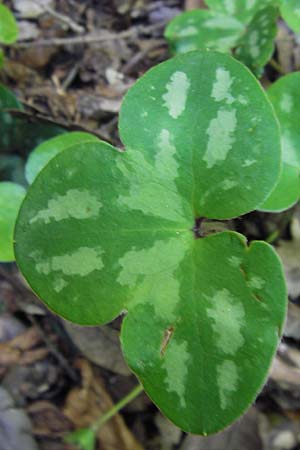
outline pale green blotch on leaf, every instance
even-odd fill
[[[259,77],[261,69],[269,60],[274,50],[274,41],[277,29],[276,23],[278,15],[278,9],[271,6],[254,8],[253,12],[254,16],[249,16],[249,23],[243,23],[237,19],[235,7],[236,2],[233,2],[234,9],[234,13],[229,10],[224,9],[223,14],[217,11],[211,10],[194,10],[183,13],[175,17],[168,25],[165,32],[165,36],[173,53],[184,53],[188,51],[200,49],[211,49],[226,52],[233,52],[234,56],[246,65]],[[241,12],[245,5],[236,10]]]
[[[236,19],[213,11],[203,10],[188,11],[177,16],[169,23],[165,31],[165,36],[173,53],[184,53],[188,51],[207,48],[220,51],[227,52],[233,47],[241,36],[244,30],[244,26]]]
[[[8,44],[12,44],[13,43],[17,40],[18,36],[18,27],[14,17],[10,10],[4,5],[1,2],[0,7],[0,43]]]
[[[239,20],[244,23],[249,23],[258,11],[268,5],[274,4],[274,0],[221,0],[205,0],[205,3],[213,10],[226,14]]]
[[[21,186],[17,184],[9,182],[1,182],[0,185],[0,262],[9,262],[14,260],[13,241],[13,232],[16,219],[20,205],[25,195],[25,189]]]
[[[256,73],[260,68],[264,67],[271,57],[274,51],[274,42],[277,30],[277,23],[278,12],[277,8],[270,6],[266,7],[266,8],[259,10],[252,20],[248,25],[246,30],[242,37],[239,41],[234,51],[234,56],[236,57],[253,71]]]
[[[283,18],[294,32],[297,33],[300,31],[300,5],[299,0],[279,0],[280,2],[280,11]]]
[[[177,185],[192,200],[195,216],[222,219],[238,216],[257,207],[261,198],[266,198],[279,178],[281,155],[279,129],[273,110],[265,94],[257,81],[244,66],[226,54],[198,51],[180,55],[150,70],[130,89],[124,100],[120,113],[119,129],[122,141],[129,148],[136,149],[154,159],[160,150],[156,138],[167,131],[169,141],[176,150],[175,159],[179,167]],[[167,208],[178,208],[179,202],[173,201]],[[182,84],[174,86],[173,82],[175,74]],[[177,105],[178,114],[174,115],[174,109],[169,104]],[[185,96],[181,96],[184,89]]]
[[[122,345],[126,360],[158,407],[176,424],[186,431],[201,434],[208,434],[219,431],[241,415],[252,402],[264,382],[281,333],[286,309],[286,292],[281,264],[273,249],[267,244],[259,242],[247,247],[244,236],[228,231],[197,240],[194,233],[195,219],[201,216],[230,218],[255,207],[275,185],[280,169],[280,154],[278,126],[267,98],[255,79],[239,62],[224,54],[195,52],[183,55],[163,63],[147,73],[127,94],[120,114],[120,133],[128,152],[122,153],[104,142],[91,142],[70,147],[53,158],[30,186],[17,221],[15,251],[19,267],[32,288],[53,311],[72,321],[85,325],[107,323],[122,313],[126,315],[121,332]],[[220,120],[220,111],[233,112],[235,117],[228,136],[213,146],[210,124]],[[260,167],[261,154],[267,158]],[[82,200],[87,195],[91,203]],[[65,203],[71,197],[71,207]],[[244,132],[251,124],[254,129]],[[275,149],[269,156],[269,148]]]
[[[25,171],[26,178],[29,184],[31,184],[37,175],[42,169],[54,156],[68,147],[78,143],[82,143],[99,140],[96,136],[83,132],[70,132],[53,138],[45,141],[33,150],[30,155],[26,164]]]
[[[299,131],[300,115],[299,105],[300,99],[300,72],[295,72],[284,76],[271,85],[267,92],[270,99],[274,107],[281,126],[282,157],[283,163],[282,172],[278,183],[272,193],[260,207],[261,210],[278,212],[289,208],[299,200],[300,196],[300,135]]]

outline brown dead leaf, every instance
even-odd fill
[[[33,433],[38,436],[61,437],[66,433],[71,431],[73,428],[72,422],[57,408],[54,404],[47,401],[39,401],[30,405],[27,411],[32,421],[33,427]]]
[[[64,409],[64,413],[74,424],[75,428],[83,428],[89,426],[112,407],[113,403],[105,388],[103,381],[100,377],[96,377],[91,366],[87,360],[79,359],[76,364],[81,373],[82,381],[82,386],[72,389],[67,397]],[[141,446],[127,427],[121,415],[117,414],[106,424],[99,430],[98,435],[101,450],[143,450]]]
[[[291,221],[291,230],[292,240],[287,241],[285,240],[281,240],[277,249],[277,251],[283,263],[285,271],[288,290],[289,296],[295,300],[300,294],[300,226],[300,212],[297,208]]]
[[[120,345],[119,332],[106,325],[99,327],[82,327],[66,321],[63,321],[64,326],[75,345],[76,345],[85,357],[95,364],[105,368],[115,373],[123,375],[130,375],[129,369],[124,360]]]
[[[23,86],[25,87],[35,85],[42,85],[43,81],[39,74],[35,70],[31,69],[23,64],[19,62],[10,60],[6,60],[5,65],[3,68],[4,75],[8,76],[8,77],[16,82],[19,88]]]
[[[41,338],[38,332],[35,327],[31,327],[23,333],[8,341],[0,344],[0,368],[7,368],[14,364],[27,365],[45,358],[50,351],[46,348],[33,348],[41,343]]]

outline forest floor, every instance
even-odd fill
[[[39,1],[12,0],[5,2],[14,12],[20,28],[20,37],[18,43],[6,50],[6,60],[0,76],[1,82],[13,89],[25,106],[24,120],[32,123],[57,124],[69,130],[80,129],[89,131],[116,145],[120,145],[117,127],[118,114],[122,98],[128,89],[146,70],[170,57],[163,33],[166,23],[183,9],[202,6],[202,1],[158,0],[47,0]],[[71,450],[77,448],[65,442],[64,437],[72,431],[89,425],[138,384],[124,362],[118,340],[119,321],[102,327],[82,328],[68,323],[49,312],[26,286],[14,264],[1,264],[0,269],[0,450]],[[300,450],[300,216],[298,207],[283,214],[274,215],[255,212],[231,223],[232,228],[242,232],[250,239],[267,239],[273,242],[282,258],[286,269],[290,299],[288,317],[283,338],[267,382],[256,402],[241,420],[225,431],[209,438],[203,438],[184,434],[164,418],[144,393],[133,401],[99,431],[98,449],[105,450]],[[284,73],[300,68],[300,47],[284,27],[280,27],[275,58]],[[266,86],[278,77],[276,70],[269,65],[262,81]],[[13,150],[23,161],[30,149],[25,145]]]

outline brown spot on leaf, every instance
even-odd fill
[[[173,326],[169,326],[164,332],[164,336],[162,342],[160,350],[160,354],[162,358],[163,357],[166,351],[166,349],[171,339],[174,332],[174,328]]]

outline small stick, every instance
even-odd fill
[[[75,22],[69,17],[61,13],[59,13],[53,9],[49,6],[38,0],[34,0],[34,3],[41,7],[44,11],[48,13],[61,22],[66,24],[73,31],[77,33],[84,33],[85,29],[80,25],[79,25]]]
[[[84,35],[62,38],[58,38],[44,39],[33,41],[21,41],[17,42],[14,46],[16,48],[30,48],[38,46],[44,47],[47,46],[59,46],[85,44],[96,43],[115,40],[132,38],[137,36],[138,34],[143,33],[147,34],[164,27],[166,24],[166,20],[157,24],[152,25],[148,26],[141,26],[133,27],[129,29],[122,31],[118,33],[112,33],[108,32],[99,34],[92,33]]]

